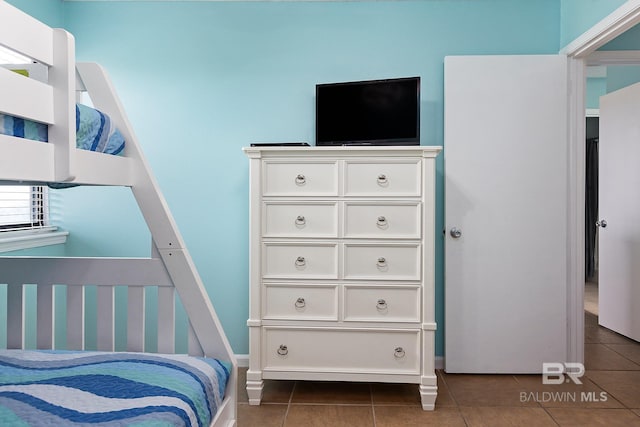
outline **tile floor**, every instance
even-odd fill
[[[586,373],[582,380],[583,384],[543,385],[540,375],[455,375],[437,371],[439,392],[435,411],[421,411],[417,385],[365,383],[338,383],[291,381],[266,381],[262,406],[249,406],[244,384],[247,370],[241,368],[240,381],[238,427],[353,427],[470,426],[582,426],[625,427],[640,426],[640,344],[599,326],[596,315],[585,311]],[[594,399],[590,401],[582,398],[583,394]]]

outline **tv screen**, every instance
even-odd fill
[[[419,113],[420,99],[420,77],[323,84],[316,85],[316,145],[419,145],[420,117]]]

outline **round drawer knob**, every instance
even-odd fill
[[[377,226],[380,227],[384,227],[388,225],[388,223],[386,217],[382,216],[379,216],[377,219]]]
[[[378,299],[376,306],[377,310],[382,311],[387,309],[388,307],[386,300],[382,299]]]
[[[277,350],[277,354],[281,356],[286,356],[288,353],[288,349],[286,345],[280,345],[278,349]]]
[[[401,347],[396,347],[394,351],[394,357],[399,359],[405,357],[405,352],[403,348]]]
[[[299,299],[298,297],[295,303],[295,307],[298,308],[303,308],[306,306],[306,302],[304,298],[300,297]]]
[[[388,183],[388,179],[386,175],[384,174],[379,174],[377,178],[377,183],[380,185],[384,185]]]
[[[301,174],[298,174],[295,179],[295,183],[298,185],[303,185],[306,183],[306,179],[305,175]]]
[[[377,265],[379,268],[383,268],[387,266],[387,262],[386,258],[382,257],[379,257],[377,260]]]
[[[297,216],[295,220],[295,224],[298,226],[303,226],[306,224],[306,220],[304,216],[300,215],[298,216]]]
[[[295,261],[295,265],[298,267],[302,267],[306,265],[306,261],[305,257],[300,256],[298,257],[297,257]]]

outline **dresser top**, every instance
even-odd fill
[[[315,146],[306,147],[278,146],[265,146],[261,147],[244,147],[243,150],[247,156],[251,158],[272,157],[364,157],[372,156],[381,157],[414,157],[435,158],[442,149],[442,146],[323,146],[319,147]]]

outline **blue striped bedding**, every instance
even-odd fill
[[[224,392],[229,376],[229,367],[214,359],[190,357],[185,355],[164,355],[148,353],[76,352],[13,350],[0,350],[0,425],[23,426],[150,426],[209,426],[224,397]]]
[[[113,124],[108,115],[96,109],[80,104],[76,104],[76,144],[77,148],[117,155],[121,153],[126,143],[121,133]],[[0,113],[0,134],[24,138],[48,143],[48,125]]]

